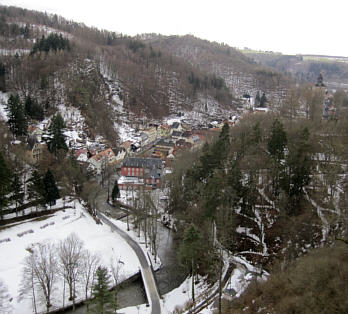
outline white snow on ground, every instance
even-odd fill
[[[188,277],[179,287],[166,294],[163,296],[162,307],[164,313],[172,313],[176,309],[184,308],[186,303],[190,303],[192,300],[192,278]],[[211,291],[208,287],[203,278],[199,276],[199,283],[195,285],[195,297],[197,304],[201,302],[207,294],[205,293]]]
[[[8,120],[8,116],[5,108],[6,108],[7,103],[9,96],[7,94],[0,91],[0,119],[7,121]]]
[[[145,239],[143,234],[142,231],[140,237],[138,237],[138,235],[137,230],[132,229],[131,223],[130,225],[130,229],[131,230],[127,231],[127,223],[122,221],[113,219],[109,217],[108,219],[118,227],[129,234],[132,238],[134,240],[137,242],[147,257],[148,260],[150,265],[152,265],[154,270],[156,270],[160,268],[161,264],[161,262],[158,256],[157,255],[156,262],[154,257],[150,252],[150,246],[148,242],[147,248],[145,244]],[[149,238],[146,240],[149,241]]]
[[[241,295],[247,287],[249,285],[250,281],[253,277],[251,273],[246,274],[246,270],[241,267],[236,267],[233,271],[229,280],[226,285],[225,289],[231,290],[233,289],[235,293],[235,297],[240,297]]]
[[[34,29],[41,30],[39,31],[46,33],[44,34],[48,35],[52,33],[55,33],[60,34],[64,37],[69,39],[73,39],[71,38],[75,37],[71,34],[54,28],[48,27],[50,26],[35,24],[30,24],[30,27]]]
[[[66,144],[70,147],[77,149],[82,148],[86,148],[90,146],[100,147],[103,146],[101,143],[105,142],[101,136],[96,136],[94,141],[87,137],[85,130],[88,129],[84,118],[79,109],[72,106],[67,106],[63,104],[59,104],[57,108],[64,120],[66,125],[66,130],[63,132],[66,137]],[[51,122],[52,116],[47,118],[40,122],[37,126],[42,130],[47,133],[46,129],[47,130]]]
[[[15,56],[16,54],[20,56],[25,55],[30,53],[30,50],[28,49],[0,49],[0,55],[7,56]]]
[[[121,124],[118,124],[116,122],[114,126],[120,138],[121,142],[127,141],[130,140],[135,142],[136,140],[134,137],[135,130],[131,127],[125,123]]]
[[[320,241],[324,242],[326,241],[328,233],[329,233],[329,224],[323,212],[325,211],[325,209],[317,204],[313,199],[311,199],[306,190],[304,190],[306,199],[308,200],[317,211],[317,214],[320,219],[321,219],[322,223],[322,240]]]
[[[186,305],[192,301],[192,280],[189,276],[179,287],[175,289],[164,295],[161,300],[162,313],[166,314],[169,313],[173,313],[177,309],[183,309]],[[139,313],[144,314],[151,313],[150,307],[146,307],[146,304],[142,304],[138,306],[133,306],[117,310],[118,313],[131,314],[137,314]],[[199,303],[201,300],[199,296],[204,297],[207,290],[211,291],[205,283],[202,277],[199,278],[199,283],[195,285],[195,293],[196,299]],[[209,314],[214,313],[209,309],[205,309],[199,313]]]
[[[13,313],[32,313],[32,303],[29,297],[21,302],[17,301],[18,291],[20,286],[22,263],[25,257],[29,254],[25,249],[36,243],[46,241],[57,243],[61,240],[66,238],[70,233],[75,232],[80,239],[84,241],[84,247],[92,252],[100,254],[103,265],[109,267],[111,258],[120,258],[124,263],[123,270],[123,278],[125,279],[138,272],[140,266],[137,258],[134,252],[122,238],[117,233],[113,232],[105,225],[97,225],[85,210],[81,204],[76,201],[76,209],[71,208],[57,212],[47,219],[39,221],[31,220],[0,230],[0,241],[4,239],[10,239],[10,241],[0,242],[1,259],[0,260],[0,277],[8,287],[9,293],[13,299],[11,303],[13,308]],[[58,283],[53,296],[53,306],[59,306],[62,304],[62,283]],[[20,237],[16,234],[30,230],[34,231]],[[82,297],[82,291],[77,291],[78,298]],[[62,200],[56,206],[62,207]],[[47,224],[49,225],[42,229],[40,227]],[[65,205],[73,206],[73,202]],[[40,310],[45,309],[40,305]],[[66,299],[65,304],[70,303]]]

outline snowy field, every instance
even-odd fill
[[[7,287],[11,298],[12,313],[32,313],[32,304],[31,297],[19,302],[18,297],[21,279],[22,262],[29,253],[26,249],[31,247],[39,242],[46,242],[57,243],[65,238],[74,231],[80,239],[84,242],[84,248],[99,254],[103,265],[108,267],[112,259],[120,259],[124,264],[122,268],[122,272],[123,278],[127,278],[138,272],[140,266],[137,258],[134,252],[122,238],[118,234],[111,231],[110,228],[104,225],[97,225],[93,219],[86,212],[81,204],[76,201],[76,209],[71,208],[64,211],[58,211],[50,217],[40,221],[36,220],[28,221],[0,230],[0,247],[1,254],[0,263],[0,278]],[[58,281],[53,296],[53,306],[60,306],[62,302],[62,283]],[[19,237],[19,233],[30,230],[34,231]],[[78,289],[77,298],[82,297],[82,290]],[[4,239],[9,239],[11,241],[1,242]],[[40,305],[39,310],[45,309]],[[63,204],[58,202],[57,207]],[[69,205],[73,207],[74,203],[70,203]],[[47,227],[41,229],[45,224]],[[64,302],[67,304],[68,300]]]

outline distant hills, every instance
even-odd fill
[[[249,57],[259,64],[275,69],[291,76],[299,82],[307,82],[315,83],[316,79],[320,73],[324,76],[326,83],[329,88],[336,89],[342,88],[347,90],[348,86],[348,57],[336,56],[314,55],[285,55],[278,53],[257,51],[246,49],[240,51],[245,55]]]

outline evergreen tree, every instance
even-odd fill
[[[253,127],[252,131],[252,138],[251,142],[256,145],[260,143],[262,139],[262,131],[260,127],[260,123],[258,120]]]
[[[282,123],[277,119],[273,122],[273,124],[271,130],[271,137],[269,138],[268,145],[268,150],[271,156],[277,160],[278,161],[279,161],[284,158],[284,151],[286,147],[287,143],[287,136],[285,131],[284,131]]]
[[[11,95],[8,100],[7,108],[6,109],[8,112],[9,118],[8,123],[10,127],[10,128],[14,135],[19,136],[26,135],[27,133],[28,125],[24,107],[18,95],[18,94],[14,95]]]
[[[0,63],[0,91],[6,92],[6,82],[5,77],[6,71],[5,66],[1,61]]]
[[[299,210],[299,202],[303,193],[303,188],[309,184],[313,167],[313,162],[311,156],[311,146],[309,142],[309,132],[307,128],[304,128],[299,135],[294,146],[290,146],[281,179],[281,186],[288,198],[288,214],[297,214]]]
[[[114,187],[113,188],[111,198],[112,196],[112,201],[114,202],[116,198],[118,198],[120,194],[120,190],[119,189],[117,179],[114,184]]]
[[[109,289],[110,283],[110,276],[106,267],[99,266],[96,271],[95,277],[96,281],[92,288],[92,294],[93,300],[92,302],[94,305],[93,309],[95,313],[102,314],[114,313],[116,309],[116,305],[114,303],[114,298],[112,293]]]
[[[260,102],[259,107],[265,107],[265,105],[267,101],[267,99],[265,93],[263,93],[260,99]]]
[[[258,106],[259,106],[261,98],[260,100],[260,93],[258,90],[255,98],[255,105]]]
[[[44,195],[45,203],[51,205],[49,206],[55,205],[55,201],[60,197],[58,188],[57,188],[55,180],[53,175],[49,168],[48,169],[43,179]]]
[[[64,121],[62,117],[58,112],[52,119],[49,128],[49,133],[50,137],[47,144],[48,146],[49,151],[53,153],[57,156],[59,150],[61,150],[61,149],[67,152],[68,148],[65,142],[65,136],[63,133],[63,131],[66,126]]]
[[[4,158],[3,157],[2,153],[0,151],[0,215],[1,221],[3,218],[3,211],[7,206],[10,200],[9,199],[8,194],[10,193],[11,189],[11,180],[12,176],[10,168],[8,167]]]
[[[12,194],[10,198],[11,201],[15,203],[16,217],[18,214],[18,207],[23,204],[24,200],[24,194],[23,183],[21,182],[20,173],[17,171],[15,171],[13,175],[12,181],[11,184],[11,190]]]
[[[179,248],[178,255],[179,253],[179,261],[187,270],[192,276],[192,297],[193,301],[195,300],[194,293],[194,277],[197,266],[198,259],[201,254],[201,244],[200,246],[201,236],[200,232],[193,223],[185,230],[183,240]]]
[[[284,164],[281,162],[284,158],[284,154],[287,144],[287,135],[285,131],[281,122],[277,118],[273,123],[271,129],[271,135],[268,141],[268,151],[272,157],[272,162],[270,166],[270,172],[272,179],[272,183],[273,193],[275,197],[278,197],[280,186],[280,180],[281,174],[284,170]]]
[[[42,108],[38,103],[36,99],[31,98],[29,94],[26,98],[24,108],[25,106],[25,111],[28,116],[32,118],[40,121],[43,120],[44,116],[44,112]]]
[[[39,202],[37,203],[39,204],[43,202],[42,199],[44,198],[45,190],[43,180],[38,170],[34,169],[31,175],[31,177],[28,181],[28,188],[27,186],[28,192],[28,198],[31,200]]]

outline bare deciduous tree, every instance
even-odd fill
[[[97,268],[100,263],[100,256],[87,250],[82,251],[82,259],[80,269],[81,277],[81,281],[83,285],[86,299],[88,298],[88,291],[91,290],[93,284],[94,278],[95,273]],[[89,305],[87,301],[87,303],[87,310],[88,312],[88,307]]]
[[[59,264],[60,272],[64,279],[68,283],[69,289],[69,300],[73,301],[73,305],[75,300],[76,284],[78,280],[83,254],[83,243],[78,237],[75,233],[71,233],[67,238],[59,243],[58,252]]]
[[[115,286],[114,293],[115,303],[117,307],[117,300],[118,286],[122,280],[123,279],[122,270],[124,264],[121,260],[120,257],[115,257],[117,258],[111,258],[110,263],[110,270],[113,282],[114,287]]]
[[[20,292],[20,298],[28,294],[32,294],[35,312],[36,312],[36,301],[35,292],[37,291],[44,301],[47,312],[51,306],[51,298],[57,278],[58,262],[55,253],[55,246],[49,243],[41,243],[35,248],[30,250],[30,255],[25,258],[24,262],[23,275]]]

